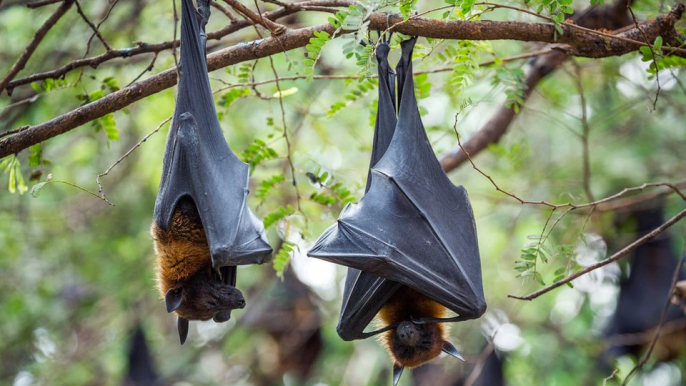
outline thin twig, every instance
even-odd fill
[[[54,70],[34,74],[11,81],[7,87],[11,89],[23,85],[42,80],[61,78],[74,69],[88,66],[94,68],[107,61],[118,58],[127,58],[143,54],[152,53],[158,53],[165,50],[171,49],[174,44],[178,47],[179,42],[177,40],[151,44],[142,42],[135,42],[137,47],[117,49],[95,56],[75,60]],[[208,38],[217,40],[223,37],[247,27],[253,24],[246,21],[238,21],[218,30],[207,34]],[[287,16],[300,11],[300,9],[285,8],[267,12],[262,17],[271,20]],[[306,3],[345,7],[348,2],[339,0],[315,0]]]
[[[108,42],[104,38],[101,34],[97,26],[94,25],[85,14],[82,9],[78,0],[75,0],[76,7],[78,13],[82,18],[89,26],[93,31],[94,35],[96,35],[101,42],[108,52],[112,50],[112,48]]]
[[[655,74],[657,86],[657,89],[653,103],[652,111],[656,110],[656,104],[657,104],[661,88],[659,77],[659,72],[656,54],[651,46],[647,36],[645,32],[641,29],[631,6],[631,2],[627,2],[627,8],[633,20],[636,27],[642,34],[647,45],[650,49],[651,55],[653,59],[653,63],[655,67]]]
[[[521,300],[525,300],[529,301],[539,297],[544,294],[552,290],[568,283],[583,275],[616,261],[624,257],[643,244],[651,240],[666,230],[686,216],[686,208],[660,226],[649,233],[630,244],[610,257],[587,267],[569,276],[542,289],[525,296],[509,295],[507,297]]]
[[[7,131],[2,133],[0,133],[0,138],[10,135],[16,134],[26,129],[31,126],[26,125],[28,126],[23,126],[16,129]],[[39,93],[38,95],[40,95]]]
[[[537,201],[525,200],[520,198],[514,194],[500,188],[490,175],[487,174],[477,167],[470,155],[462,145],[459,134],[456,127],[457,123],[457,116],[453,128],[457,138],[459,148],[463,151],[474,169],[489,180],[496,190],[516,200],[521,204],[540,205],[549,207],[554,209],[563,208],[569,208],[576,209],[592,207],[611,201],[617,198],[621,197],[627,193],[637,191],[641,191],[648,187],[662,186],[666,186],[674,191],[686,202],[686,195],[676,186],[672,183],[666,182],[645,183],[639,186],[626,188],[615,194],[602,199],[581,204],[575,204],[570,202],[562,204],[554,204],[544,201]]]
[[[589,141],[590,127],[587,116],[587,104],[583,87],[582,78],[582,73],[581,68],[576,61],[573,61],[576,71],[576,75],[574,79],[580,98],[582,113],[581,123],[582,125],[582,133],[581,137],[582,143],[582,158],[583,180],[583,188],[589,201],[595,201],[595,199],[590,188],[591,172],[590,164]]]
[[[669,189],[657,189],[657,190],[630,197],[623,198],[597,206],[595,210],[604,212],[609,211],[614,211],[627,210],[662,197],[666,196],[674,192],[674,190],[667,188]],[[686,188],[686,181],[681,181],[674,184],[678,189],[682,189]]]
[[[111,3],[105,14],[102,18],[98,23],[96,27],[99,31],[100,26],[108,19],[113,9],[118,2],[118,0],[115,0],[111,2]],[[87,43],[86,46],[87,48],[85,53],[82,59],[85,59],[88,54],[90,51],[92,41],[96,35],[94,32],[89,38]],[[111,46],[107,51],[108,52],[112,51],[112,50]]]
[[[36,94],[29,97],[12,103],[1,108],[0,107],[0,111],[3,111],[8,110],[26,103],[31,103],[35,101],[44,94]],[[0,135],[1,138],[3,136],[1,135]]]
[[[147,72],[152,71],[153,68],[158,56],[158,53],[155,53],[153,58],[148,66],[135,78],[130,82],[127,85],[127,87],[134,83],[138,80]]]
[[[40,0],[42,1],[38,1],[26,4],[26,7],[29,8],[33,9],[52,4],[64,1],[65,0]]]
[[[287,160],[291,172],[292,182],[296,195],[296,203],[299,211],[301,211],[299,186],[297,184],[295,167],[292,158],[292,148],[289,136],[288,137],[287,123],[285,113],[285,108],[283,102],[283,98],[282,91],[280,86],[278,73],[275,67],[272,56],[268,56],[271,68],[275,78],[275,83],[279,97],[279,103],[281,114],[283,129],[283,136],[285,140],[287,149]],[[258,35],[262,36],[257,26],[253,26]]]
[[[350,80],[359,79],[359,75],[294,75],[296,76],[280,77],[278,81],[287,81],[311,78],[315,80]],[[228,84],[220,79],[212,78],[225,84],[226,85],[213,91],[215,94],[232,88],[243,87],[250,87],[259,86],[276,82],[276,79],[272,79],[254,82]],[[551,53],[554,50],[542,50],[529,53],[517,55],[500,59],[501,62],[508,62],[535,57]],[[429,70],[412,72],[415,75],[428,74],[432,74],[452,71],[454,70],[453,66],[448,66]],[[496,63],[494,60],[481,62],[478,66],[483,67],[490,66]],[[369,78],[378,78],[377,74],[369,76]]]
[[[255,23],[260,24],[272,33],[272,35],[279,35],[284,33],[287,29],[286,27],[263,17],[263,16],[253,11],[236,0],[223,0],[228,4],[235,10]]]
[[[216,1],[212,1],[211,0],[210,5],[217,9],[221,12],[233,23],[237,21],[238,19],[225,7],[220,4]]]
[[[603,380],[603,386],[606,386],[608,381],[614,378],[616,374],[617,374],[619,370],[618,369],[614,369],[612,373],[607,377],[606,376]]]
[[[120,109],[146,97],[159,92],[176,84],[176,75],[172,69],[147,78],[95,101],[42,123],[31,127],[24,132],[0,140],[0,157],[18,152],[34,144],[64,133],[88,122]],[[468,22],[456,21],[443,21],[420,18],[402,26],[397,32],[440,39],[478,39],[482,40],[515,39],[526,41],[551,41],[554,29],[553,25],[538,23],[483,21]],[[208,70],[213,71],[226,66],[267,56],[306,46],[315,33],[324,31],[331,34],[336,30],[329,22],[318,26],[287,30],[279,39],[272,37],[263,39],[258,43],[243,43],[214,52],[207,57]],[[599,39],[591,39],[584,34],[575,33],[571,30],[564,34],[564,40],[577,48],[569,54],[595,57],[613,55],[634,51],[638,47],[621,44],[597,45]],[[686,8],[683,4],[679,4],[669,13],[650,21],[650,34],[657,33],[659,29],[672,28],[674,23],[683,13]],[[387,16],[380,13],[371,14],[369,28],[373,30],[385,29]],[[630,36],[639,32],[634,30],[627,32]],[[231,28],[238,28],[232,24]]]
[[[48,32],[70,8],[74,2],[74,0],[65,0],[60,6],[37,31],[22,54],[13,65],[5,76],[0,81],[0,92],[2,92],[18,72],[22,70],[42,40]]]
[[[560,23],[561,27],[565,29],[565,27],[579,30],[587,33],[605,37],[641,46],[646,46],[652,48],[646,36],[646,42],[642,42],[637,40],[623,37],[610,33],[608,33],[584,27],[571,23]],[[487,5],[496,8],[502,8],[514,10],[541,18],[553,23],[556,22],[550,17],[530,11],[525,9],[506,5],[483,2],[481,3],[475,3],[475,5]],[[659,48],[663,51],[671,53],[676,52],[686,53],[685,49],[663,46]],[[645,33],[639,28],[637,23],[637,28],[645,37]],[[630,6],[629,9],[631,11]]]
[[[686,257],[686,251],[684,251],[674,271],[669,292],[668,292],[664,307],[661,316],[660,321],[658,325],[653,339],[648,349],[643,356],[640,362],[632,369],[624,380],[622,386],[626,386],[631,379],[647,362],[650,357],[660,335],[661,328],[664,323],[671,303],[671,299],[682,268],[682,266]]]
[[[488,358],[493,352],[495,348],[493,343],[489,340],[488,345],[483,349],[478,358],[470,374],[464,383],[464,386],[471,386],[474,384],[481,374],[485,363]]]
[[[177,34],[178,15],[176,5],[176,0],[172,0],[173,6],[173,15],[174,19],[173,28],[172,53],[174,60],[177,78],[177,82],[181,77],[176,50],[178,43],[176,38]]]
[[[609,346],[627,346],[642,345],[652,341],[657,330],[658,326],[654,327],[638,333],[618,334],[607,337],[606,341]],[[662,325],[660,335],[663,336],[678,331],[680,331],[686,328],[686,318],[682,318],[666,322]]]
[[[100,174],[96,177],[96,182],[98,186],[98,193],[99,197],[106,201],[111,205],[115,205],[105,198],[107,197],[103,190],[100,180],[101,177],[106,176],[120,163],[145,142],[146,142],[149,137],[156,133],[167,123],[173,118],[170,116],[163,121],[152,131],[145,136],[135,145],[130,149],[116,161],[104,172]]]

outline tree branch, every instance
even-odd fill
[[[409,35],[448,39],[481,40],[495,40],[506,39],[526,41],[555,42],[554,24],[505,21],[444,21],[417,17],[411,18],[404,22],[402,16],[373,13],[369,19],[369,30],[386,30],[388,23],[394,24],[393,31]],[[0,140],[0,158],[15,153],[32,145],[66,132],[86,123],[127,106],[143,98],[175,85],[176,81],[175,70],[171,69],[138,82],[42,124],[31,126],[10,137]],[[317,26],[292,30],[287,30],[281,35],[241,44],[218,51],[208,56],[208,70],[212,71],[241,62],[258,59],[307,45],[316,31],[325,31],[332,35],[335,30],[329,23]],[[592,57],[614,56],[621,52],[628,52],[639,49],[639,45],[620,41],[610,41],[589,32],[568,28],[560,39],[570,46],[569,50],[581,55],[592,53]],[[654,39],[660,31],[671,31],[675,22],[683,14],[684,6],[680,3],[672,12],[643,24],[643,30]],[[634,28],[618,36],[634,36],[639,31]],[[342,31],[339,35],[345,33],[354,31]],[[585,48],[589,44],[593,49]]]
[[[686,208],[660,226],[649,233],[630,244],[610,257],[597,263],[587,267],[569,276],[542,289],[525,296],[508,295],[508,297],[520,300],[525,300],[530,301],[552,290],[568,283],[581,276],[618,260],[624,257],[643,244],[651,240],[666,230],[686,216]]]
[[[101,64],[110,60],[118,58],[126,58],[149,53],[157,54],[162,51],[171,49],[174,46],[179,47],[179,41],[168,41],[166,42],[151,44],[140,42],[137,43],[137,47],[133,47],[120,49],[115,49],[96,56],[75,60],[54,70],[38,73],[11,81],[7,86],[8,90],[37,81],[48,79],[57,79],[63,77],[69,72],[77,68],[89,66],[93,68],[97,68]],[[208,33],[208,40],[218,40],[226,36],[252,25],[249,21],[243,20],[238,20],[231,23],[222,29]],[[295,7],[290,7],[264,13],[262,17],[269,20],[275,20],[303,10]],[[301,4],[320,4],[323,6],[346,6],[353,3],[348,0],[312,0]]]
[[[40,28],[36,33],[24,51],[7,73],[0,81],[0,93],[5,89],[17,73],[22,70],[42,40],[48,32],[68,10],[73,4],[75,0],[65,0],[60,6],[48,19]]]
[[[572,18],[578,25],[587,28],[616,30],[632,24],[632,20],[627,12],[628,0],[618,0],[617,2],[600,7],[591,7],[587,11],[576,13]],[[491,119],[475,134],[465,142],[464,147],[470,154],[476,155],[490,144],[498,142],[505,133],[516,115],[513,109],[504,103],[493,115]],[[567,58],[565,54],[574,55],[578,53],[573,49],[564,50],[553,46],[558,52],[536,59],[528,70],[524,84],[524,94],[523,99],[526,101],[540,81],[551,73],[563,63]],[[457,146],[451,151],[441,158],[441,164],[446,172],[451,171],[468,160],[461,148]],[[632,28],[631,36],[640,40],[644,40],[653,36],[643,36],[638,28]],[[668,15],[679,18],[683,12],[683,7],[680,3],[674,8],[673,13]],[[671,36],[670,39],[676,40],[673,29],[664,34]]]
[[[253,23],[258,24],[263,26],[267,29],[274,35],[280,35],[286,31],[286,27],[263,17],[242,4],[236,0],[223,0],[228,4],[236,11],[240,13],[252,21]]]
[[[64,1],[65,0],[40,0],[42,1],[38,1],[26,4],[26,7],[29,8],[33,9],[52,4]]]
[[[80,5],[78,0],[75,0],[77,11],[82,18],[88,25],[92,30],[94,34],[101,42],[107,51],[111,51],[112,47],[108,43],[101,34],[97,26],[95,26],[85,14],[82,9]]]

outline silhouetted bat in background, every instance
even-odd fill
[[[469,199],[463,187],[453,185],[442,169],[432,149],[421,121],[414,91],[411,57],[416,38],[401,42],[402,56],[397,68],[398,79],[399,113],[396,121],[393,93],[394,78],[387,59],[390,48],[387,42],[381,42],[376,50],[379,67],[379,101],[370,174],[366,194],[358,204],[346,206],[336,223],[324,232],[307,255],[350,267],[346,278],[342,308],[337,331],[344,340],[362,339],[384,332],[382,340],[394,361],[394,385],[398,382],[404,367],[414,367],[434,358],[442,352],[461,358],[454,346],[447,341],[447,327],[441,323],[462,321],[477,318],[485,312],[486,306],[482,287],[480,261],[475,224]],[[377,313],[383,325],[380,330],[369,332],[363,331]],[[446,317],[450,310],[459,316]]]
[[[240,324],[267,333],[270,337],[269,351],[275,354],[275,362],[270,361],[270,365],[253,368],[251,381],[257,386],[282,384],[286,374],[297,384],[306,384],[310,375],[317,367],[317,362],[324,348],[324,341],[322,331],[322,322],[317,304],[317,297],[307,285],[300,281],[292,269],[287,269],[282,278],[278,278],[273,270],[268,270],[267,276],[262,276],[258,282],[252,289],[259,292],[253,295],[257,298],[239,319]],[[263,360],[264,354],[258,350],[254,353]]]
[[[268,260],[272,251],[265,237],[263,223],[247,208],[249,166],[238,159],[226,143],[215,110],[207,72],[205,27],[210,15],[209,0],[198,0],[197,12],[191,0],[182,0],[182,10],[179,84],[174,114],[165,149],[161,182],[155,206],[151,231],[158,259],[158,277],[159,289],[166,302],[168,312],[175,311],[179,317],[178,324],[181,343],[185,341],[188,330],[188,320],[207,320],[212,318],[219,323],[228,320],[232,309],[244,307],[245,302],[241,293],[235,286],[237,265],[260,264]]]
[[[142,326],[139,322],[129,340],[128,363],[127,372],[121,386],[154,386],[162,384],[155,368],[154,362],[147,344],[145,334]]]
[[[610,346],[601,358],[609,368],[612,360],[623,355],[630,354],[637,357],[653,338],[655,332],[649,331],[658,325],[671,287],[671,281],[678,263],[678,258],[673,248],[673,241],[668,232],[664,232],[654,239],[643,244],[636,249],[631,258],[628,277],[622,280],[615,313],[606,331]],[[674,305],[670,305],[661,334],[653,353],[658,360],[667,361],[675,359],[686,344],[686,316],[683,311]],[[635,221],[636,238],[641,237],[664,223],[663,207],[659,205],[658,207],[634,210],[627,217]],[[679,273],[679,280],[686,279],[686,274],[683,269]]]

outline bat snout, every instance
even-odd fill
[[[414,346],[419,338],[419,332],[416,327],[410,322],[405,321],[400,324],[396,330],[397,336],[404,344]]]

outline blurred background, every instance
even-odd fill
[[[252,165],[250,206],[260,218],[269,218],[268,237],[274,248],[287,242],[272,265],[239,267],[237,284],[248,304],[226,323],[192,322],[187,344],[179,346],[175,316],[168,314],[154,287],[154,257],[149,230],[160,174],[168,123],[99,181],[112,206],[97,197],[96,177],[173,113],[175,87],[21,153],[16,158],[27,189],[52,177],[39,191],[10,193],[10,172],[0,176],[0,385],[390,385],[392,362],[374,339],[344,343],[335,333],[346,268],[306,257],[306,251],[337,217],[346,202],[360,200],[365,187],[376,109],[376,87],[356,80],[359,67],[342,53],[344,42],[336,38],[326,44],[313,72],[318,75],[350,75],[350,79],[283,80],[252,87],[251,83],[303,75],[305,48],[265,59],[240,64],[210,73],[215,99],[225,136],[233,151]],[[684,209],[684,201],[664,187],[650,188],[591,210],[525,205],[497,191],[488,179],[465,162],[448,176],[468,190],[476,219],[488,312],[480,319],[452,325],[451,340],[466,358],[466,364],[445,356],[404,375],[399,385],[617,385],[637,363],[662,314],[678,259],[683,254],[686,223],[679,223],[629,256],[529,302],[508,298],[507,294],[524,295],[613,254]],[[503,189],[525,200],[579,204],[594,201],[644,183],[666,181],[686,187],[686,73],[678,65],[659,72],[659,100],[654,104],[657,82],[640,53],[604,59],[569,59],[537,85],[502,139],[474,157],[474,163]],[[464,142],[477,132],[508,99],[514,104],[525,72],[537,64],[532,58],[494,66],[488,62],[545,48],[539,44],[510,41],[478,42],[420,40],[415,51],[414,71],[450,70],[415,76],[423,122],[439,159],[457,146],[453,123]],[[170,50],[160,52],[148,73],[153,54],[109,61],[96,68],[86,67],[69,72],[63,80],[17,87],[10,96],[0,95],[0,121],[3,131],[45,121],[124,86],[142,74],[144,79],[175,65]],[[116,49],[173,39],[173,2],[121,1],[82,2],[83,11],[96,23],[108,16],[99,30]],[[686,327],[684,310],[673,304],[667,314],[664,330],[671,335],[657,344],[652,356],[630,385],[686,385]],[[91,29],[72,8],[51,30],[19,76],[50,70],[84,56]],[[27,9],[24,0],[0,0],[0,72],[5,73],[56,6]],[[253,29],[248,28],[208,43],[208,52],[259,38]],[[303,12],[278,21],[292,28],[326,23],[326,13]],[[639,20],[665,13],[673,3],[642,0],[633,6]],[[501,9],[482,15],[483,19],[536,21],[530,15]],[[206,30],[219,30],[231,20],[215,8]],[[420,12],[445,5],[441,0],[424,1],[416,6]],[[104,53],[103,45],[94,38],[88,56]],[[572,5],[579,12],[591,5],[580,0]],[[288,157],[293,164],[297,189],[293,187]],[[425,15],[441,19],[444,9]],[[259,3],[262,10],[277,8],[274,4]],[[390,56],[393,65],[399,56],[397,47]],[[524,1],[502,3],[525,8]],[[291,152],[284,139],[284,122]]]

